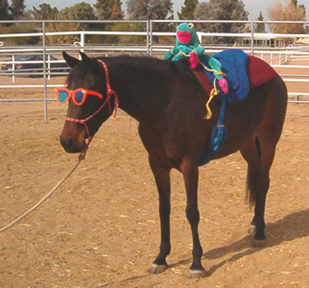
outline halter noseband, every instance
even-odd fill
[[[85,139],[85,144],[86,144],[83,150],[79,156],[79,159],[82,160],[85,158],[87,150],[88,150],[90,143],[95,135],[91,136],[86,122],[92,118],[100,112],[106,104],[107,102],[109,107],[109,112],[110,116],[112,114],[110,102],[110,98],[113,93],[115,98],[114,107],[114,116],[116,117],[117,110],[119,106],[119,102],[117,94],[114,90],[112,90],[110,85],[108,68],[106,64],[101,60],[97,59],[102,65],[104,69],[105,73],[106,87],[107,88],[106,95],[106,99],[102,105],[91,115],[88,117],[84,119],[76,119],[68,117],[65,118],[65,121],[69,121],[82,124],[86,127],[85,128],[87,135],[88,141],[87,143]]]

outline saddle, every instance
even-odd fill
[[[225,78],[228,82],[229,90],[228,94],[226,95],[215,85],[216,81],[215,77],[208,67],[206,63],[201,63],[194,71],[203,85],[208,95],[213,94],[215,88],[215,96],[213,99],[216,101],[221,101],[221,106],[217,125],[213,129],[209,142],[204,153],[199,162],[199,166],[205,165],[214,158],[221,147],[227,135],[227,129],[224,123],[225,106],[238,103],[247,97],[249,90],[266,83],[273,79],[277,74],[273,68],[261,59],[245,54],[241,49],[229,49],[211,56],[215,58],[222,64],[222,71],[226,74]]]
[[[229,91],[227,96],[227,105],[238,103],[246,98],[250,89],[266,83],[273,79],[278,73],[267,63],[259,58],[248,55],[239,49],[229,49],[213,55],[211,56],[217,59],[222,64],[222,70],[226,75],[225,77],[229,86]],[[215,77],[212,72],[204,68],[208,65],[205,63],[201,63],[204,65],[200,65],[194,70],[200,80],[203,84],[206,91],[209,95],[214,87],[213,82],[214,84]],[[221,95],[225,95],[220,91],[220,87],[216,87]],[[219,97],[214,98],[218,99]]]

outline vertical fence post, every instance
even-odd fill
[[[148,56],[152,56],[152,21],[148,19],[146,25],[147,34],[146,39],[147,50],[147,54]]]
[[[251,24],[251,55],[254,56],[254,21],[252,21]]]
[[[12,55],[12,83],[15,83],[15,55]]]
[[[47,73],[48,79],[49,81],[51,78],[52,69],[50,68],[52,68],[51,65],[51,55],[49,55],[51,54],[47,55],[47,61],[48,59],[47,63],[47,67],[48,75]]]
[[[84,47],[85,45],[85,33],[81,32],[80,37],[80,39],[81,47]],[[79,51],[84,52],[84,48],[79,49],[81,50]]]
[[[46,70],[46,23],[43,19],[42,26],[42,40],[43,52],[43,73],[44,91],[44,119],[46,122],[47,118],[47,87]]]

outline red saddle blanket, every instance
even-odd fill
[[[259,86],[268,82],[273,79],[277,75],[278,75],[276,71],[267,63],[263,60],[254,56],[247,55],[248,58],[246,66],[246,72],[249,82],[249,89]],[[202,68],[199,65],[195,70],[195,72],[204,86],[207,93],[210,94],[211,90],[213,89],[213,85],[207,76]],[[224,66],[223,69],[224,72]]]

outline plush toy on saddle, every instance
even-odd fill
[[[212,57],[204,53],[205,49],[200,42],[193,24],[191,23],[183,23],[178,26],[176,33],[176,45],[170,50],[165,54],[164,59],[169,60],[176,61],[184,57],[190,57],[190,64],[192,69],[196,68],[200,60],[202,64],[207,64],[210,68],[216,78],[221,89],[224,94],[228,94],[228,84],[225,78],[224,79],[224,74],[221,70],[221,65],[219,61]]]

